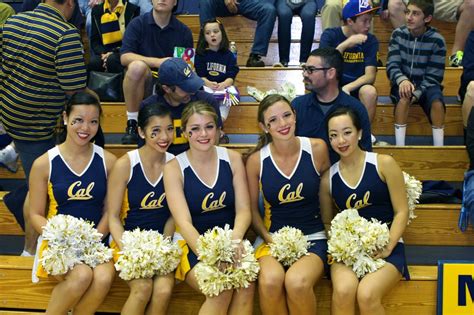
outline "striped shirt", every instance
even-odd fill
[[[78,30],[71,24],[65,21],[59,10],[51,6],[42,3],[33,11],[22,13],[11,17],[3,27],[0,37],[0,100],[1,120],[8,134],[17,140],[32,141],[46,140],[52,137],[56,123],[64,107],[66,96],[65,91],[72,91],[85,88],[86,84],[86,71],[83,53],[83,49]]]
[[[414,94],[418,100],[428,87],[437,85],[441,88],[444,75],[446,51],[446,46],[444,38],[435,28],[429,27],[421,36],[414,37],[405,25],[394,30],[390,39],[386,70],[392,85],[399,85],[403,80],[408,80],[415,85],[415,89]]]

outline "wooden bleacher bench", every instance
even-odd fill
[[[248,19],[242,16],[232,16],[219,18],[224,25],[230,41],[235,41],[238,49],[238,65],[243,66],[245,65],[253,43],[256,22]],[[386,64],[388,48],[388,44],[393,29],[390,22],[382,20],[379,16],[374,16],[373,34],[376,36],[380,43],[379,51],[382,62]],[[291,36],[292,42],[290,52],[290,56],[293,63],[297,62],[299,57],[300,33],[301,35],[302,24],[300,18],[296,16],[293,19],[291,30]],[[456,23],[449,23],[435,20],[430,24],[439,30],[444,37],[447,45],[447,54],[450,54],[454,38]],[[279,61],[278,54],[278,36],[277,34],[278,22],[277,18],[272,34],[267,55],[264,59],[267,65],[271,65]],[[178,15],[178,18],[191,29],[195,43],[198,41],[200,27],[198,15]],[[322,31],[321,16],[315,17],[315,31],[313,48],[318,47]]]
[[[257,134],[261,131],[258,125],[257,120],[258,102],[243,102],[236,106],[231,107],[229,115],[224,124],[224,131],[228,134]],[[126,111],[124,103],[102,103],[102,107],[104,115],[101,123],[104,133],[123,133],[126,125]],[[394,136],[394,105],[390,104],[377,104],[376,113],[372,127],[372,133],[378,136],[384,135]],[[410,114],[408,120],[407,135],[414,136],[431,136],[432,132],[431,126],[425,114],[420,106],[414,106],[410,108]],[[461,114],[461,106],[456,104],[449,104],[446,106],[445,127],[445,136],[463,136],[463,128]]]
[[[415,177],[420,180],[427,180],[432,179],[459,182],[463,181],[464,173],[469,168],[469,160],[465,146],[447,146],[443,147],[423,146],[408,146],[404,147],[390,146],[375,146],[374,151],[380,153],[392,155],[397,161],[401,168]],[[105,148],[118,156],[122,156],[126,152],[137,147],[132,145],[109,144]],[[20,163],[19,169],[16,173],[12,173],[4,168],[0,167],[0,179],[24,179],[24,173]],[[246,152],[256,144],[228,144],[224,146],[238,151],[242,153]]]
[[[50,292],[57,281],[48,279],[36,284],[31,283],[31,275],[32,257],[0,256],[0,310],[5,309],[31,309],[44,310],[49,300]],[[436,266],[409,266],[411,281],[402,280],[383,301],[387,314],[415,314],[419,315],[434,314],[436,309],[436,301],[437,271]],[[180,283],[175,287],[167,314],[197,314],[200,306],[204,299],[184,283]],[[119,313],[128,295],[129,290],[125,282],[117,277],[111,290],[99,310],[101,312]],[[318,314],[330,314],[331,285],[329,279],[322,279],[315,289],[315,294],[317,298]],[[254,314],[260,314],[258,303],[258,294],[256,294],[254,305]]]

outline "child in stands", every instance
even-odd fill
[[[213,19],[204,23],[201,29],[197,45],[195,61],[195,66],[197,74],[204,79],[205,86],[215,91],[221,91],[233,85],[239,70],[236,57],[229,49],[229,41],[223,25],[219,20]],[[220,109],[221,115],[223,122],[227,118],[229,111],[229,106],[221,104]]]

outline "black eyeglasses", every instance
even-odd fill
[[[313,66],[302,66],[303,73],[304,72],[305,72],[309,74],[311,74],[316,71],[321,70],[327,70],[331,68],[329,67],[322,67],[318,68]]]

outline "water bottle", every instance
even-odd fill
[[[237,60],[237,47],[235,42],[233,40],[231,43],[230,41],[229,48],[229,49],[233,54],[236,60]]]

